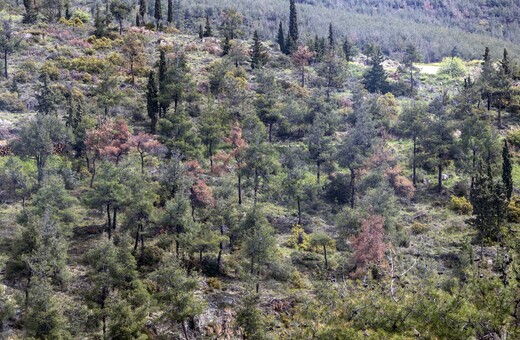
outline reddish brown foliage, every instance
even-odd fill
[[[116,161],[117,164],[124,154],[128,153],[132,146],[131,137],[132,136],[126,121],[122,120],[118,120],[116,121],[108,121],[97,128],[92,130],[87,133],[85,143],[87,147],[87,152],[92,159],[107,158]]]
[[[413,198],[415,192],[415,188],[411,180],[401,174],[402,170],[401,166],[398,165],[394,167],[387,170],[385,175],[387,178],[390,184],[393,188],[396,194],[397,195],[409,199]]]
[[[352,246],[354,250],[354,257],[356,266],[356,270],[350,275],[354,278],[358,278],[363,274],[370,264],[382,265],[383,263],[385,250],[387,249],[387,244],[384,243],[384,217],[375,215],[361,221],[361,230],[360,234],[351,238]]]
[[[230,136],[224,139],[225,143],[232,149],[229,153],[222,151],[213,156],[214,165],[213,170],[214,173],[219,174],[229,172],[234,169],[235,170],[241,169],[245,166],[243,158],[245,151],[248,146],[247,141],[243,138],[242,134],[242,130],[239,123],[235,122],[232,127],[230,134]],[[235,165],[230,165],[232,160],[235,160]]]
[[[213,196],[213,193],[210,187],[208,187],[205,181],[200,179],[195,182],[191,188],[191,198],[194,205],[204,207],[213,207],[215,204],[215,200]]]

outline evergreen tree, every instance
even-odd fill
[[[513,168],[511,156],[509,149],[509,146],[506,139],[504,142],[502,154],[503,165],[502,170],[502,180],[505,188],[507,200],[509,201],[511,199],[513,191],[513,183],[512,172]]]
[[[167,21],[170,25],[173,21],[173,0],[168,0],[167,5]]]
[[[266,339],[265,330],[266,329],[265,324],[264,318],[260,310],[255,306],[258,304],[259,296],[257,295],[250,295],[245,297],[242,308],[238,311],[237,316],[237,325],[241,328],[243,333],[244,339],[255,340],[261,340]]]
[[[262,44],[259,37],[258,32],[256,29],[253,35],[253,42],[251,56],[251,68],[253,69],[257,69],[262,67],[266,62],[267,57],[265,49]]]
[[[154,19],[155,17],[156,21],[157,30],[159,30],[160,24],[161,19],[162,21],[162,7],[161,0],[155,0]]]
[[[122,35],[123,27],[123,21],[127,18],[130,13],[132,8],[131,7],[126,1],[122,0],[113,0],[110,4],[110,11],[113,16],[117,21],[119,24],[119,34]]]
[[[9,77],[8,72],[8,56],[20,47],[21,39],[15,39],[14,34],[13,36],[12,21],[3,20],[1,24],[0,31],[0,49],[3,53],[4,67],[4,76],[6,79]]]
[[[297,43],[299,38],[298,25],[297,11],[296,9],[295,0],[290,0],[290,6],[289,27],[289,35],[291,38],[293,43]]]
[[[366,72],[364,76],[364,80],[365,88],[370,92],[375,93],[373,92],[387,93],[389,90],[389,84],[387,80],[387,75],[384,69],[382,64],[384,60],[384,56],[379,48],[376,48],[371,58],[370,63],[371,68]]]
[[[501,69],[503,74],[507,76],[510,76],[511,74],[511,64],[509,58],[507,49],[504,48],[502,61],[500,63]]]
[[[229,54],[231,47],[231,42],[229,38],[229,37],[225,36],[222,42],[222,55],[225,56]]]
[[[166,59],[166,55],[165,51],[161,48],[160,52],[158,76],[159,93],[160,97],[166,96],[166,78],[167,68]],[[161,110],[158,115],[164,117],[168,108],[167,102],[159,100]]]
[[[410,74],[410,94],[413,95],[414,91],[414,86],[415,82],[414,77],[414,73],[417,69],[413,64],[420,61],[420,56],[415,46],[416,45],[411,44],[407,46],[403,60],[404,65],[408,70]]]
[[[284,33],[282,22],[280,22],[277,36],[277,42],[279,46],[281,52],[284,53],[286,52],[285,38]]]
[[[140,24],[144,25],[145,23],[145,17],[147,10],[147,0],[139,0],[139,2],[138,15],[139,15],[141,20]]]
[[[147,109],[148,115],[151,121],[151,133],[155,135],[158,118],[159,111],[158,96],[158,90],[155,78],[155,74],[153,70],[150,70],[147,88]]]
[[[212,37],[213,35],[211,24],[210,20],[209,15],[206,15],[206,21],[204,29],[204,33],[203,36],[206,37]]]
[[[198,35],[200,40],[202,40],[204,36],[204,32],[202,24],[200,24],[199,27]]]
[[[330,23],[329,26],[328,44],[329,50],[334,50],[335,46],[335,39],[333,27],[332,23]]]
[[[23,22],[29,24],[35,23],[37,21],[38,17],[38,8],[36,5],[35,1],[31,0],[23,0],[23,4],[25,9],[25,13],[23,18]]]
[[[291,54],[297,50],[297,45],[296,43],[290,35],[285,39],[285,49],[284,53],[288,55]]]
[[[98,38],[105,37],[108,33],[107,13],[104,14],[102,13],[99,5],[96,5],[96,8],[94,20],[94,28],[95,26],[94,35]]]

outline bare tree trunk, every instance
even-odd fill
[[[413,184],[415,188],[417,186],[416,181],[417,176],[416,175],[416,162],[417,144],[417,137],[414,136],[413,141],[413,179]]]
[[[112,234],[111,218],[110,211],[110,203],[107,203],[106,207],[107,213],[107,224],[108,238],[110,241]]]
[[[242,203],[242,198],[241,181],[241,176],[239,173],[238,178],[238,204],[241,205]]]
[[[323,245],[324,254],[325,262],[325,267],[327,270],[328,266],[328,262],[327,253],[326,245]]]
[[[4,75],[7,80],[9,76],[8,73],[8,53],[6,49],[4,52]]]
[[[113,216],[112,229],[115,230],[116,230],[117,213],[117,209],[115,206],[113,209]]]
[[[442,178],[442,161],[443,160],[439,159],[438,170],[438,187],[437,189],[439,194],[440,193],[442,192],[443,181]]]
[[[297,198],[298,215],[298,225],[301,225],[302,224],[301,215],[301,200],[299,196]]]
[[[353,210],[355,207],[355,169],[351,168],[350,169],[351,176],[350,187],[350,205]]]

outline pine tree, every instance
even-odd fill
[[[173,19],[173,0],[168,0],[167,7],[167,21],[170,25],[172,23]]]
[[[258,32],[256,29],[253,35],[253,42],[251,56],[251,67],[252,69],[256,69],[260,68],[265,64],[266,60],[266,53],[264,48],[259,38]]]
[[[161,18],[162,20],[162,9],[161,0],[155,0],[155,6],[154,17],[156,20],[157,30],[159,30],[160,24]]]
[[[512,166],[512,162],[509,146],[505,139],[502,153],[503,165],[502,177],[503,183],[505,187],[506,195],[508,201],[511,199],[513,190]]]
[[[343,44],[343,51],[347,62],[351,62],[353,59],[353,50],[354,46],[353,45],[348,38],[347,36]]]
[[[373,93],[378,92],[385,93],[389,91],[389,84],[387,80],[387,76],[382,64],[385,58],[379,48],[376,48],[370,60],[371,68],[365,73],[364,77],[364,81],[365,87],[368,91]]]
[[[299,38],[297,13],[296,9],[295,0],[290,0],[290,8],[289,29],[289,35],[294,43],[296,44],[297,43]]]
[[[158,99],[158,90],[155,78],[155,74],[153,70],[150,70],[147,88],[147,109],[148,115],[151,120],[151,133],[155,134],[156,130],[157,123],[159,110]]]
[[[277,42],[279,46],[281,52],[284,53],[286,52],[285,40],[282,22],[280,22],[277,36]]]
[[[210,20],[209,15],[206,15],[206,23],[204,29],[204,37],[211,37],[213,36],[211,24]]]
[[[329,28],[328,45],[330,51],[334,50],[335,44],[334,30],[333,29],[332,23],[330,23]]]

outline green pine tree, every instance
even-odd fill
[[[251,57],[251,67],[252,69],[256,69],[260,68],[265,64],[266,60],[266,53],[264,47],[263,47],[258,34],[258,30],[257,32],[256,29],[253,35],[253,41]]]
[[[365,87],[368,91],[373,93],[376,92],[385,93],[389,91],[389,84],[387,80],[387,75],[384,69],[382,64],[384,60],[384,56],[379,48],[376,48],[371,58],[370,62],[371,68],[365,73],[364,77],[364,81]]]
[[[513,184],[512,171],[513,169],[511,155],[507,141],[505,139],[502,153],[503,165],[502,178],[506,193],[507,200],[511,199],[513,191]]]
[[[162,7],[161,0],[155,0],[155,4],[154,17],[156,20],[156,24],[157,30],[159,30],[160,24],[161,19],[162,21]]]
[[[332,23],[330,23],[329,28],[328,44],[329,50],[334,50],[335,44],[335,39],[333,27]]]
[[[289,28],[289,35],[294,43],[298,43],[297,42],[299,38],[298,23],[296,6],[295,4],[295,0],[290,0],[290,7]]]

